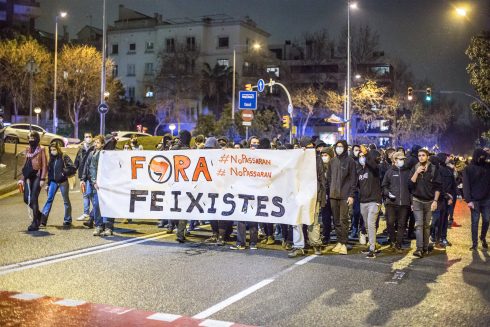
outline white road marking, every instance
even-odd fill
[[[295,261],[295,265],[303,265],[307,263],[317,257],[317,255],[313,255],[309,256],[303,259],[296,262]]]
[[[172,322],[182,317],[181,315],[170,314],[164,313],[156,313],[147,317],[146,319],[162,321],[168,322]]]
[[[233,322],[221,321],[209,319],[207,319],[200,323],[198,326],[209,327],[230,327],[235,324]]]
[[[0,267],[0,276],[3,275],[32,268],[42,266],[86,256],[104,252],[122,248],[146,242],[162,238],[173,234],[166,234],[166,232],[160,232],[152,234],[141,237],[132,238],[127,240],[106,244],[68,252],[32,260],[9,265]]]
[[[21,293],[14,295],[10,296],[10,298],[18,299],[23,300],[32,300],[37,299],[45,297],[42,295],[31,293]]]
[[[81,300],[64,299],[52,303],[55,304],[63,306],[74,307],[82,305],[88,302]]]

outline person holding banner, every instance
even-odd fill
[[[97,174],[98,164],[100,153],[104,146],[104,136],[98,134],[94,139],[94,150],[90,152],[88,156],[86,161],[81,183],[81,188],[88,194],[93,206],[94,220],[95,230],[93,234],[95,236],[103,236],[104,230],[104,225],[100,210],[98,195]]]
[[[330,162],[330,168],[327,174],[327,181],[330,191],[330,199],[334,221],[337,238],[337,244],[331,251],[345,255],[347,254],[347,248],[349,221],[349,208],[353,206],[357,182],[356,165],[354,160],[348,154],[348,146],[346,140],[340,140],[335,143],[334,147],[336,155]]]

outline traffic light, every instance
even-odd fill
[[[248,91],[252,91],[252,84],[245,84],[245,90]]]
[[[432,100],[432,92],[431,88],[427,88],[426,91],[426,101],[429,102]]]
[[[288,129],[290,128],[290,116],[288,115],[283,115],[282,118],[282,127]]]
[[[413,99],[413,89],[412,87],[408,87],[407,99],[410,101],[414,100]]]

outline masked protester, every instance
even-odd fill
[[[6,165],[2,164],[2,158],[5,151],[4,148],[4,137],[5,127],[3,121],[3,115],[0,114],[0,168],[6,167],[4,166]]]
[[[138,139],[136,135],[133,135],[130,140],[129,145],[130,143],[131,150],[143,150],[143,146],[140,144],[139,143]]]
[[[332,251],[343,255],[347,254],[347,249],[346,245],[348,240],[349,208],[353,206],[357,182],[356,165],[354,159],[348,156],[348,146],[346,140],[342,140],[335,143],[334,147],[336,156],[330,160],[330,168],[327,174],[327,182],[329,186],[330,194],[330,199],[334,221],[338,242]]]
[[[376,248],[376,226],[381,206],[382,198],[381,189],[380,170],[381,154],[376,150],[374,149],[367,152],[360,153],[357,168],[360,208],[362,216],[367,223],[368,230],[369,246],[363,253],[366,254],[366,258],[375,258],[379,252]]]
[[[415,220],[415,224],[416,242],[417,248],[413,255],[420,258],[429,253],[430,222],[431,222],[432,212],[437,211],[442,189],[442,182],[439,170],[435,165],[429,162],[429,151],[421,148],[418,152],[418,158],[419,162],[412,168],[409,183],[409,188],[412,195],[412,200],[413,212]]]
[[[57,143],[52,143],[49,147],[48,179],[48,183],[46,187],[48,195],[47,200],[42,210],[42,216],[41,225],[46,226],[49,215],[56,193],[59,189],[63,198],[65,211],[63,225],[67,227],[71,226],[72,220],[71,212],[72,210],[71,203],[69,197],[69,189],[68,178],[76,173],[76,168],[68,155],[64,154]]]
[[[324,207],[322,208],[321,213],[322,221],[323,225],[322,236],[322,242],[324,246],[328,246],[330,242],[330,236],[332,229],[332,211],[331,204],[329,200],[329,186],[325,181],[325,198],[326,202]],[[320,153],[323,166],[324,175],[326,180],[329,167],[330,160],[334,157],[334,150],[330,147],[324,147]],[[325,251],[321,252],[324,253]]]
[[[22,176],[18,183],[20,190],[22,190],[24,195],[24,202],[30,207],[29,213],[32,214],[32,223],[27,229],[30,231],[37,231],[41,223],[41,217],[42,215],[39,208],[38,198],[42,187],[44,186],[47,174],[47,161],[44,148],[40,144],[40,136],[38,132],[33,131],[28,134],[29,147],[25,150],[26,158],[22,171]]]
[[[87,131],[84,135],[84,140],[81,145],[77,153],[75,160],[74,165],[78,171],[78,176],[81,183],[84,168],[87,159],[90,152],[93,151],[93,134]],[[83,197],[83,214],[75,220],[79,221],[88,220],[90,221],[84,223],[85,227],[92,228],[93,226],[93,214],[94,213],[90,214],[90,198],[86,191],[81,189]],[[92,205],[93,208],[93,202]]]
[[[471,225],[472,245],[469,249],[473,251],[477,250],[478,240],[478,228],[480,217],[482,218],[482,224],[480,236],[479,238],[484,249],[488,249],[488,245],[486,239],[486,235],[488,231],[490,220],[490,159],[489,161],[490,156],[481,148],[474,149],[473,157],[471,164],[466,167],[463,173],[463,185],[464,199],[471,211]]]
[[[366,244],[365,237],[366,232],[365,228],[364,221],[360,208],[360,203],[359,192],[356,188],[354,195],[354,203],[350,211],[349,215],[351,218],[351,225],[349,238],[354,239],[359,239],[361,244]],[[356,167],[358,163],[359,165],[359,160],[361,152],[361,145],[353,145],[351,151],[351,155],[352,159],[356,162]]]
[[[393,163],[384,176],[382,184],[382,188],[385,201],[387,224],[391,250],[402,254],[402,245],[405,228],[405,223],[410,211],[411,202],[411,198],[409,190],[408,183],[410,176],[410,172],[405,164],[406,158],[404,153],[400,151],[394,153],[391,158]]]

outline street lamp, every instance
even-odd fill
[[[350,15],[351,9],[357,9],[357,3],[350,0],[347,0],[347,33],[348,31],[347,40],[347,93],[346,110],[345,121],[346,119],[345,133],[346,141],[350,144],[350,129],[351,99],[351,47],[350,42],[351,44],[350,29]]]
[[[238,47],[245,46],[249,46],[247,45],[234,45],[233,48],[233,63],[232,72],[233,76],[232,87],[232,113],[231,117],[232,121],[232,126],[234,126],[235,116],[235,103],[236,83],[236,48]],[[262,46],[258,43],[253,43],[252,48],[256,51],[258,51],[261,47]]]
[[[106,21],[106,0],[103,0],[103,10],[102,12],[103,24],[102,28],[103,32],[102,49],[102,61],[101,66],[102,64],[101,75],[101,88],[100,92],[101,101],[100,99],[101,104],[105,104],[106,72],[106,42],[107,44],[106,37],[106,28],[107,30]],[[105,134],[105,113],[100,112],[100,134],[103,135]]]
[[[460,17],[464,17],[467,16],[467,12],[466,9],[459,7],[455,9],[457,15],[462,16]]]
[[[33,103],[33,75],[38,72],[38,66],[34,59],[31,57],[28,61],[26,65],[26,70],[29,74],[29,112],[30,120],[29,129],[31,132],[32,126],[32,113],[33,107],[32,109]]]
[[[176,125],[175,124],[171,124],[170,123],[169,128],[171,131],[172,138],[174,135],[174,130],[176,129]]]
[[[36,107],[35,109],[34,107],[34,111],[36,114],[36,123],[39,127],[39,115],[41,112],[42,111],[40,107]]]
[[[53,107],[53,133],[57,132],[58,119],[57,118],[57,64],[58,42],[58,22],[59,18],[64,18],[68,15],[67,14],[66,12],[61,12],[56,16],[55,21],[55,47],[54,68],[54,86]]]

